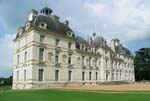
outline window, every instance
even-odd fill
[[[68,64],[71,64],[71,56],[73,55],[69,54],[68,57]]]
[[[39,79],[37,80],[42,81],[43,81],[43,74],[44,70],[43,69],[39,69]]]
[[[114,73],[112,73],[112,80],[114,80]]]
[[[57,46],[59,46],[59,40],[57,38],[55,44]]]
[[[92,72],[89,72],[89,80],[91,80]]]
[[[19,71],[17,71],[17,82],[19,79]]]
[[[71,49],[72,42],[71,44],[69,41],[68,46],[68,48]]]
[[[89,66],[91,66],[91,57],[89,57]]]
[[[82,56],[82,64],[84,67],[84,56]]]
[[[82,51],[84,51],[84,45],[82,45]]]
[[[26,70],[24,70],[24,81],[26,81]]]
[[[55,81],[58,81],[59,79],[59,70],[55,70]]]
[[[85,72],[83,70],[82,75],[82,81],[86,80],[85,79]]]
[[[68,81],[71,81],[72,79],[72,71],[68,71]]]
[[[96,72],[96,80],[98,80],[98,72]]]
[[[26,63],[27,59],[27,52],[25,52],[24,62],[25,61]]]
[[[97,67],[97,57],[95,60],[95,67]]]
[[[55,62],[59,62],[59,53],[60,52],[56,51],[55,56]]]
[[[43,43],[44,43],[45,37],[46,36],[40,35],[40,42]]]
[[[19,64],[19,60],[20,56],[19,54],[17,57],[17,64]]]
[[[42,61],[44,60],[44,48],[40,48],[39,51],[39,60]]]

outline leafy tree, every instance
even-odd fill
[[[135,73],[135,77],[136,81],[146,80],[150,80],[150,48],[143,48],[139,49],[136,53],[135,59],[134,59]]]

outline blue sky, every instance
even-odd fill
[[[118,38],[120,39],[122,44],[128,48],[134,53],[135,50],[136,52],[139,48],[146,47],[150,47],[150,0],[47,0],[47,6],[54,10],[53,14],[60,16],[61,20],[62,21],[66,19],[70,21],[70,26],[74,31],[77,34],[86,38],[94,32],[96,32],[98,37],[99,36],[103,36],[108,42],[112,39],[114,38]],[[10,76],[12,72],[13,58],[13,43],[12,41],[15,36],[17,31],[19,27],[23,26],[28,18],[28,13],[32,8],[39,10],[46,5],[46,0],[0,0],[0,13],[1,11],[0,20],[0,77],[6,77]]]

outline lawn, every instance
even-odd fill
[[[116,93],[108,93],[90,92],[74,91],[56,90],[29,90],[25,91],[1,91],[0,94],[0,101],[150,101],[150,92],[148,93]]]

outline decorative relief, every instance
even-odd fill
[[[67,57],[64,53],[63,58],[63,62],[67,62]]]
[[[54,56],[52,52],[49,52],[48,55],[48,60],[51,61],[52,61]]]

